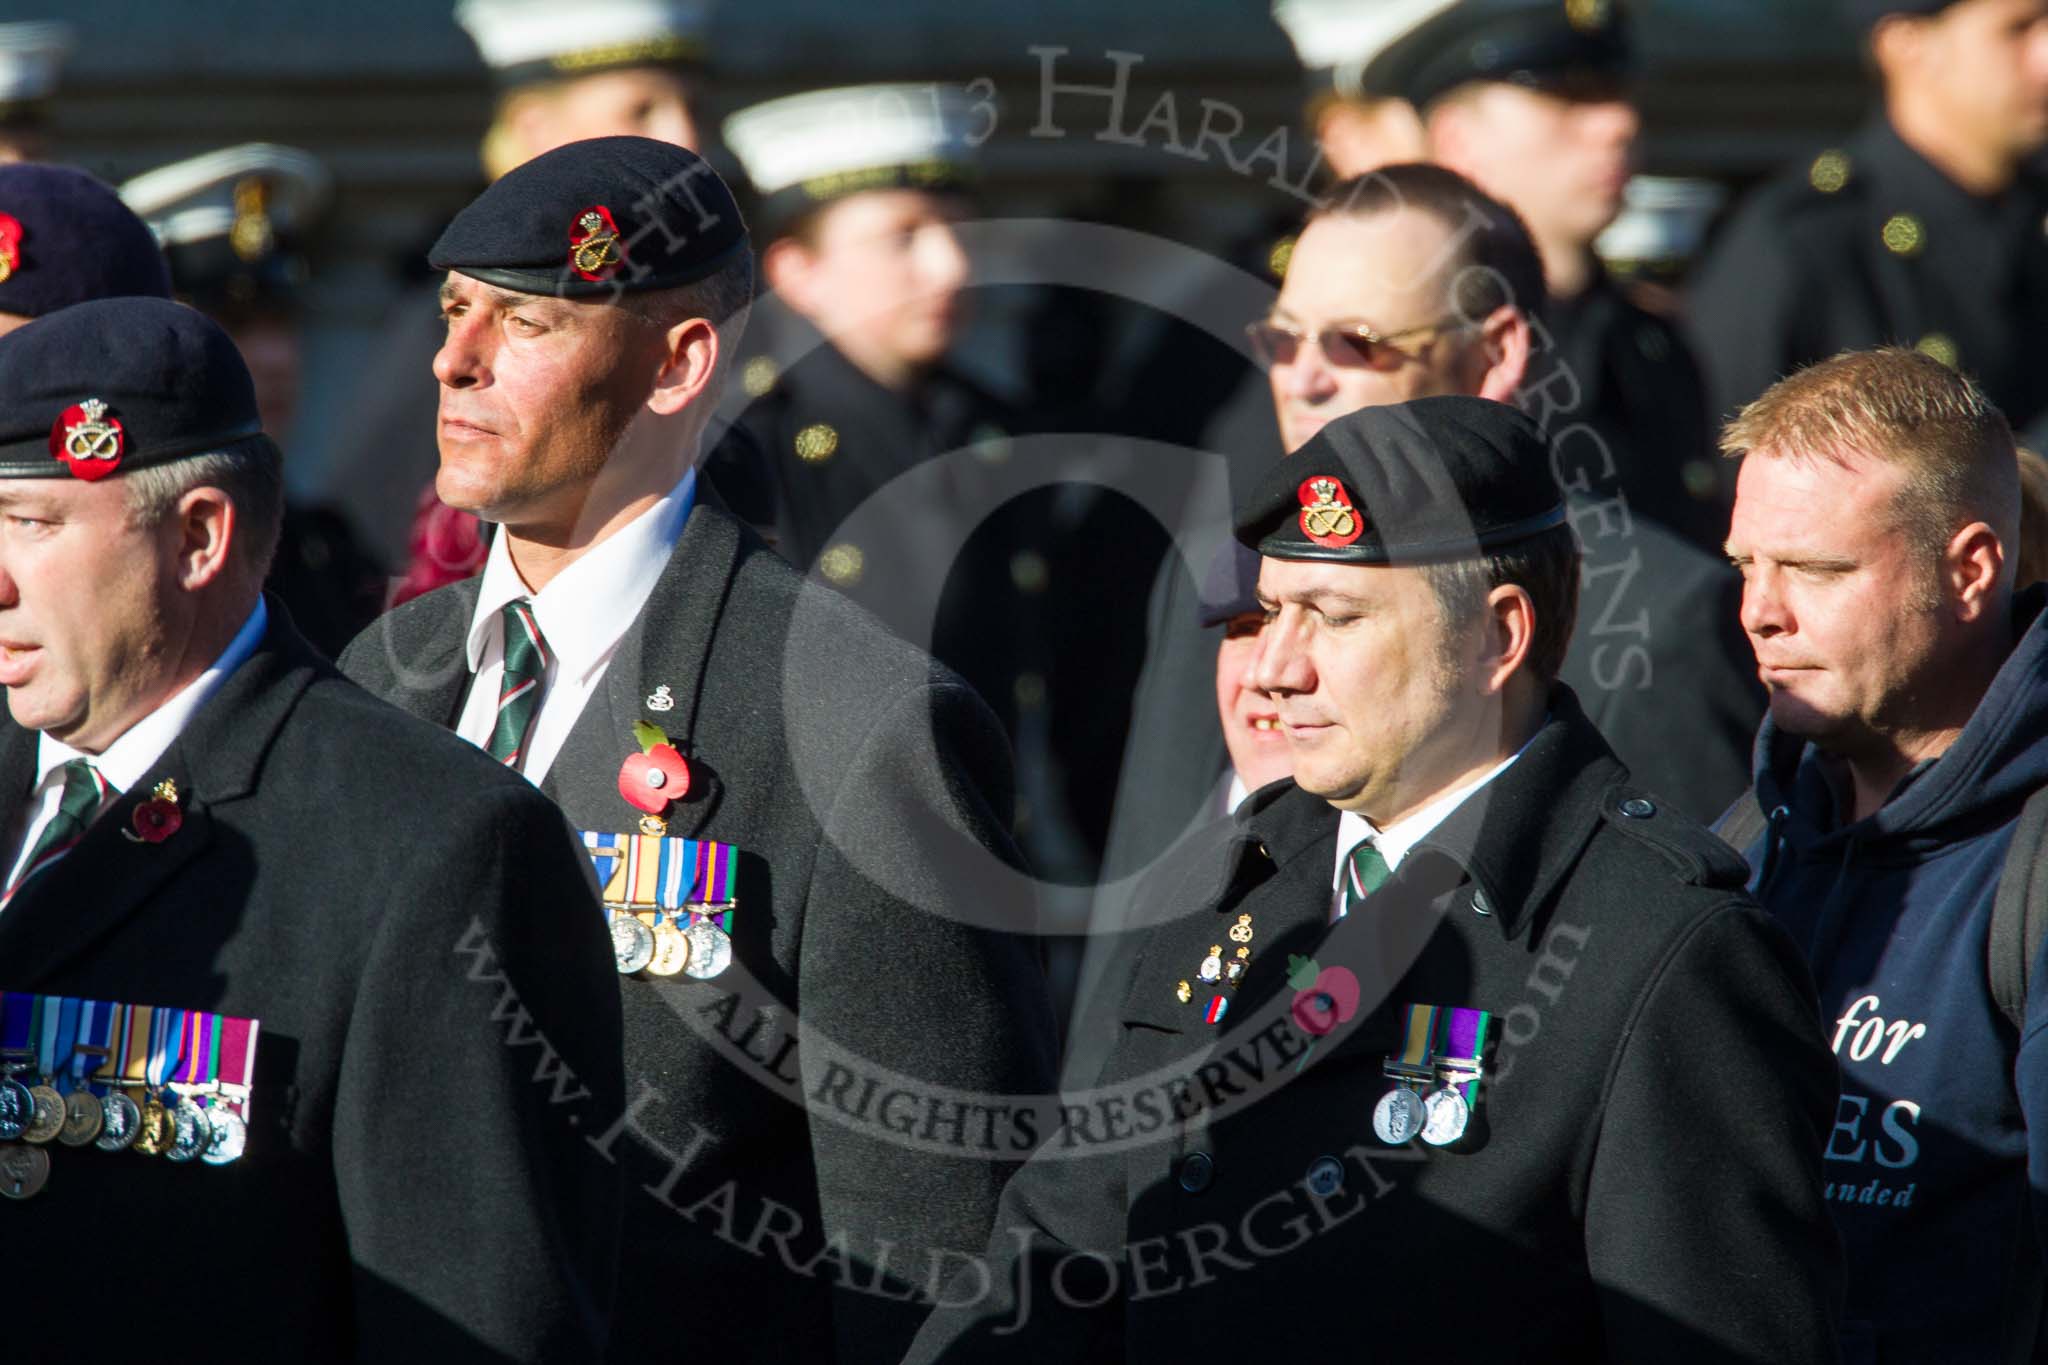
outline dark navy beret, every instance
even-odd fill
[[[1844,11],[1849,22],[1860,32],[1873,27],[1881,20],[1892,15],[1915,16],[1931,16],[1949,7],[1957,0],[1844,0]]]
[[[1198,622],[1204,628],[1226,623],[1238,617],[1260,611],[1256,593],[1260,562],[1260,555],[1249,546],[1233,541],[1222,546],[1212,560],[1200,590],[1198,602]]]
[[[1237,538],[1266,557],[1365,564],[1428,563],[1467,559],[1566,524],[1566,513],[1541,431],[1527,416],[1507,404],[1453,395],[1369,408],[1336,419],[1265,474],[1240,508],[1236,524]]]
[[[40,163],[0,164],[0,312],[34,318],[85,300],[127,296],[170,297],[171,287],[164,256],[148,226],[124,204],[114,189],[81,170]]]
[[[1371,93],[1402,96],[1420,108],[1439,95],[1470,81],[1507,81],[1541,86],[1573,73],[1618,78],[1628,70],[1633,53],[1619,0],[1457,0],[1390,43],[1362,70],[1361,85]]]
[[[488,188],[453,220],[429,252],[430,265],[523,293],[583,298],[673,288],[703,279],[750,249],[747,229],[730,190],[704,159],[685,149],[649,138],[618,136],[568,143],[517,167]]]
[[[88,480],[219,450],[263,435],[253,385],[238,349],[219,326],[191,307],[161,299],[115,298],[77,304],[29,323],[0,338],[0,478],[45,478],[69,475]]]

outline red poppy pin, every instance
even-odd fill
[[[631,755],[622,764],[618,783],[621,796],[629,804],[653,817],[662,817],[671,802],[683,798],[690,788],[691,776],[688,763],[673,746],[663,730],[645,721],[637,721],[633,727],[634,736],[642,751]]]
[[[133,812],[131,821],[132,829],[122,831],[131,841],[160,844],[176,833],[182,826],[183,816],[178,789],[174,780],[166,779],[153,788],[152,799],[137,806]]]
[[[21,266],[21,245],[24,234],[23,226],[15,217],[0,212],[0,282],[7,281]]]
[[[571,267],[580,278],[594,282],[610,279],[624,261],[624,248],[616,225],[606,205],[595,205],[577,214],[569,234]]]
[[[116,472],[125,452],[125,430],[119,419],[110,414],[107,404],[94,397],[64,410],[53,425],[49,439],[51,455],[66,465],[73,476],[86,481],[95,481]]]
[[[1313,543],[1329,548],[1342,548],[1357,541],[1365,529],[1364,521],[1340,482],[1331,476],[1317,475],[1304,480],[1297,491],[1300,504],[1299,522],[1304,535]]]
[[[1315,959],[1290,954],[1287,980],[1297,991],[1291,1006],[1292,1018],[1297,1027],[1312,1036],[1312,1042],[1295,1069],[1299,1072],[1319,1039],[1353,1017],[1359,1004],[1360,986],[1354,973],[1346,967],[1320,968]]]

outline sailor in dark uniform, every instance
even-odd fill
[[[63,64],[75,44],[76,33],[71,25],[53,19],[0,23],[0,163],[42,160],[48,155],[48,109],[58,87]]]
[[[121,196],[162,242],[176,297],[206,313],[227,330],[250,369],[265,427],[291,446],[302,372],[302,307],[311,269],[300,249],[332,198],[332,176],[322,161],[301,149],[256,142],[223,148],[153,169],[124,183]],[[266,587],[288,607],[295,625],[323,653],[332,658],[383,609],[387,577],[384,567],[363,548],[347,517],[300,485],[289,489],[284,528]]]
[[[1913,347],[1971,375],[2022,432],[2048,412],[2048,185],[2026,162],[2048,142],[2048,5],[2036,0],[1857,0],[1850,9],[1868,31],[1868,47],[1883,84],[1883,105],[1853,137],[1781,175],[1740,205],[1693,282],[1690,313],[1710,378],[1714,410],[1724,421],[1789,371],[1847,350],[1894,344]]]
[[[1062,554],[1061,517],[1086,515],[1087,502],[1049,488],[1046,446],[1019,453],[1024,413],[971,376],[950,355],[968,312],[969,258],[955,224],[970,214],[975,145],[988,115],[968,90],[932,85],[869,86],[808,92],[738,112],[723,129],[761,199],[754,213],[765,294],[755,313],[760,336],[724,409],[735,427],[707,462],[707,474],[740,514],[763,528],[786,559],[873,611],[889,627],[958,671],[991,703],[1018,751],[1024,799],[1018,833],[1041,863],[1088,862],[1073,852],[1065,813],[1069,780],[1055,747],[1110,765],[1099,726],[1082,725],[1084,744],[1058,746],[1052,727],[1119,692],[1093,678],[1055,698],[1055,634],[1099,639],[1103,573],[1077,574]]]
[[[1550,300],[1522,405],[1553,436],[1574,432],[1574,462],[1590,479],[1625,495],[1631,516],[1655,521],[1715,553],[1727,524],[1702,377],[1676,322],[1612,280],[1594,252],[1592,243],[1620,212],[1640,119],[1625,85],[1634,55],[1625,16],[1615,0],[1456,0],[1395,35],[1362,68],[1365,87],[1404,95],[1422,112],[1432,159],[1466,176],[1520,213],[1542,253]]]

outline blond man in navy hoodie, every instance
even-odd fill
[[[1745,579],[1741,618],[1769,693],[1744,844],[1760,899],[1804,947],[1820,989],[1824,1025],[1841,1069],[1842,1095],[1825,1156],[1828,1202],[1846,1247],[1850,1276],[1843,1345],[1845,1360],[1989,1361],[2038,1358],[2042,1273],[2033,1205],[2048,1181],[2048,1011],[2037,999],[2012,1021],[1994,997],[1987,957],[1993,901],[2022,804],[2048,777],[2048,635],[2042,586],[2015,595],[2020,496],[2014,441],[2005,419],[1972,381],[1922,354],[1898,349],[1844,354],[1785,379],[1744,410],[1724,435],[1724,451],[1742,461],[1727,550]],[[1735,829],[1747,799],[1723,823]]]

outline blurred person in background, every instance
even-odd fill
[[[147,221],[166,252],[175,297],[207,314],[228,331],[250,372],[266,429],[289,449],[302,376],[302,314],[309,269],[299,249],[332,199],[332,176],[318,159],[300,149],[260,143],[224,148],[154,169],[123,184],[123,200]],[[384,576],[337,509],[289,500],[281,538],[266,587],[286,605],[300,631],[330,659],[379,613],[382,606]]]
[[[76,40],[71,25],[51,20],[0,23],[0,163],[43,160],[49,155],[47,127],[50,98],[55,94],[64,62]]]
[[[2026,165],[2048,140],[2048,0],[1847,0],[1882,88],[1879,108],[1851,139],[1786,172],[1740,204],[1693,281],[1690,315],[1710,377],[1714,413],[1725,421],[1786,373],[1844,350],[1896,344],[1912,347],[1975,378],[2018,431],[2027,431],[2048,412],[2048,290],[2048,185]]]
[[[695,150],[701,130],[699,109],[707,52],[708,0],[583,0],[570,7],[549,0],[462,0],[454,17],[475,43],[498,91],[492,122],[482,138],[479,161],[489,180],[565,142],[615,135],[645,136]],[[336,447],[334,491],[375,557],[401,571],[389,599],[399,602],[480,571],[486,551],[477,519],[445,507],[433,496],[435,386],[430,365],[443,337],[433,287],[410,288],[395,308],[350,409],[361,417]]]
[[[37,318],[84,300],[125,296],[170,297],[171,284],[163,254],[148,225],[123,203],[116,190],[80,169],[39,163],[0,163],[0,335]]]
[[[1632,518],[1652,520],[1715,553],[1725,528],[1701,372],[1674,319],[1644,306],[1654,300],[1616,284],[1593,251],[1594,242],[1621,211],[1641,123],[1628,83],[1636,55],[1624,6],[1611,0],[1453,0],[1392,39],[1363,69],[1367,88],[1402,94],[1421,112],[1431,157],[1517,210],[1541,253],[1550,300],[1519,401],[1551,435],[1585,426],[1560,477],[1581,476],[1605,496],[1622,495]]]

